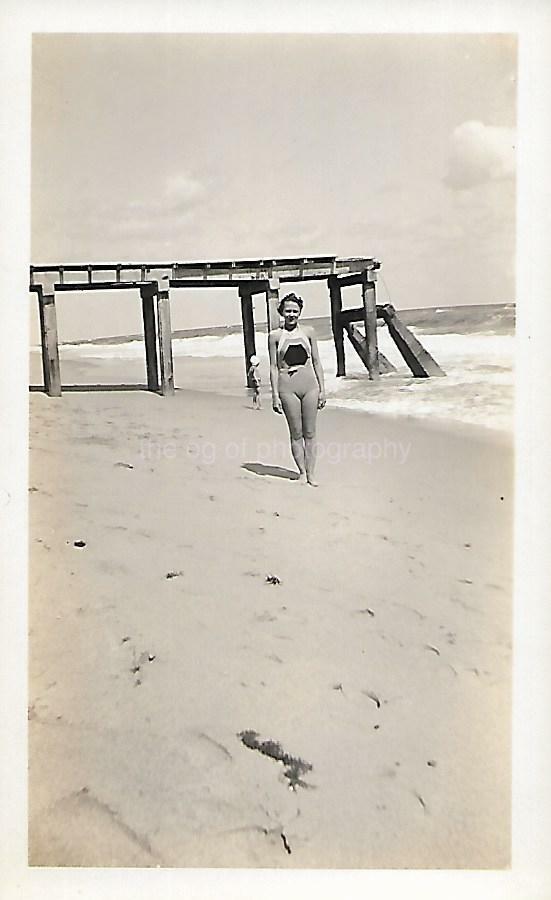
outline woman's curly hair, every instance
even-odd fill
[[[291,293],[282,298],[277,309],[279,314],[282,315],[283,313],[284,304],[288,301],[291,301],[295,303],[299,306],[300,311],[302,311],[303,305],[303,299],[295,294]]]

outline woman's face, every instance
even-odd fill
[[[293,326],[297,324],[301,311],[299,305],[293,301],[286,301],[284,304],[282,314],[286,326]]]

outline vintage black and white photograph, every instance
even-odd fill
[[[505,870],[511,865],[512,596],[516,265],[517,36],[506,33],[297,34],[131,33],[35,33],[32,42],[29,496],[28,862],[33,867]]]

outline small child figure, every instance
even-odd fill
[[[250,358],[250,366],[248,372],[248,380],[252,387],[253,395],[252,405],[254,409],[261,409],[261,394],[260,389],[261,379],[259,369],[260,361],[257,355],[252,355]]]

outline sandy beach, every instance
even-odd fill
[[[319,489],[292,481],[285,422],[266,406],[254,413],[248,398],[181,389],[170,400],[138,390],[71,390],[58,400],[31,393],[29,786],[30,864],[50,866],[208,866],[392,868],[502,868],[510,863],[511,590],[513,445],[478,428],[448,427],[327,408],[319,417]],[[63,368],[63,382],[95,381],[94,372],[76,364]]]

